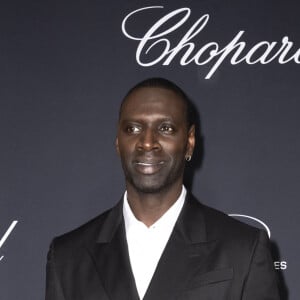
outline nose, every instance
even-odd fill
[[[154,131],[153,129],[149,128],[145,130],[144,130],[142,134],[140,136],[139,140],[137,144],[137,149],[141,151],[141,150],[148,151],[157,150],[161,149],[161,146],[158,140],[157,135]]]

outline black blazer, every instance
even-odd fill
[[[264,232],[240,222],[218,211],[201,204],[192,196],[188,194],[185,204],[159,262],[156,270],[143,300],[171,300],[175,299],[188,300],[275,300],[279,299],[276,275],[270,253],[268,238]],[[130,265],[122,212],[122,200],[116,206],[76,230],[54,239],[51,245],[48,255],[47,269],[46,300],[139,300],[133,276]]]

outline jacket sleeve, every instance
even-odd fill
[[[273,261],[271,256],[269,239],[264,231],[260,231],[258,239],[252,257],[251,263],[249,269],[248,275],[245,282],[243,292],[242,300],[280,300],[279,292],[277,275],[273,263]]]
[[[65,300],[65,297],[64,297],[62,288],[58,277],[56,273],[55,263],[54,250],[54,241],[53,241],[50,246],[50,247],[47,258],[46,275],[46,293],[45,300]]]

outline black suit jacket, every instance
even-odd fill
[[[190,300],[279,300],[276,275],[270,254],[268,238],[264,232],[235,220],[220,212],[201,204],[192,196],[188,194],[185,204],[159,262],[156,270],[143,300],[171,300],[175,299]],[[129,260],[122,210],[122,200],[115,207],[75,230],[53,240],[48,256],[47,269],[46,300],[139,300]]]

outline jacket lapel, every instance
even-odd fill
[[[210,269],[210,265],[213,263],[210,258],[216,246],[216,240],[209,240],[207,237],[206,226],[203,214],[202,206],[193,196],[188,194],[184,206],[164,251],[161,257],[155,272],[143,300],[172,299],[177,299],[181,297],[182,292],[186,290],[194,275],[201,270],[201,273]],[[88,249],[93,258],[97,271],[103,286],[110,300],[137,300],[139,299],[132,270],[130,264],[122,211],[122,201],[120,201],[117,206],[110,211],[102,225],[96,244]]]
[[[115,207],[109,212],[105,221],[101,228],[96,244],[92,247],[89,250],[94,260],[98,274],[107,293],[110,299],[138,300],[138,296],[133,275],[131,270],[126,239],[124,222],[122,212],[122,201],[120,201],[116,207]]]
[[[181,294],[187,288],[188,284],[195,274],[201,269],[205,270],[205,266],[210,253],[212,252],[216,241],[207,239],[205,222],[200,203],[190,195],[188,195],[185,204],[163,253],[145,296],[143,300],[170,299],[177,299]]]

